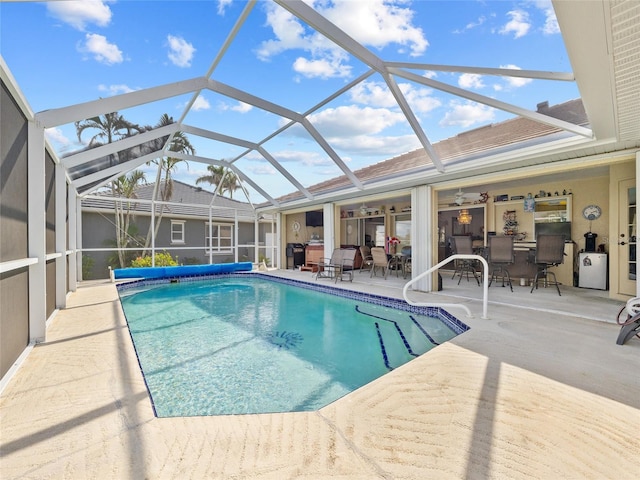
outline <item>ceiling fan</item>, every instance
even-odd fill
[[[460,188],[459,191],[455,194],[455,198],[454,202],[459,206],[463,204],[465,200],[465,194]]]

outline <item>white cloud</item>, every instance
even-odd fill
[[[187,41],[180,37],[168,35],[167,38],[169,48],[168,57],[175,66],[182,67],[190,67],[196,49]]]
[[[395,99],[387,87],[385,83],[365,81],[358,84],[351,89],[349,93],[353,101],[357,102],[364,105],[368,105],[374,107],[380,107],[391,108],[397,106]]]
[[[109,65],[123,62],[123,56],[121,50],[114,44],[108,42],[105,36],[96,34],[87,33],[85,38],[86,40],[85,44],[80,46],[79,49],[81,52],[91,54],[96,61]]]
[[[398,108],[397,102],[385,83],[379,82],[370,82],[364,81],[352,88],[349,92],[353,101],[371,107]],[[428,112],[440,106],[441,102],[436,98],[432,96],[433,90],[428,88],[417,88],[408,83],[401,83],[398,86],[416,114]]]
[[[329,108],[309,116],[311,123],[325,136],[329,139],[366,134],[380,133],[384,129],[405,121],[405,117],[402,113],[383,108],[372,108],[368,107],[362,108],[355,105],[349,106],[342,106],[335,108]]]
[[[365,2],[348,0],[335,0],[326,8],[318,7],[318,11],[359,42],[381,49],[393,43],[409,48],[411,57],[423,55],[429,45],[421,28],[412,25],[414,13],[411,9],[404,7],[407,3],[403,1],[379,0],[369,0]]]
[[[504,77],[505,82],[506,82],[508,87],[513,88],[520,88],[532,82],[533,80],[529,78],[515,77]],[[499,67],[505,69],[521,70],[521,68],[512,64],[507,65],[503,65]]]
[[[293,64],[293,70],[308,78],[313,78],[318,77],[323,79],[339,77],[349,77],[351,73],[351,67],[342,63],[344,56],[334,56],[334,57],[312,60],[307,59],[302,57],[298,57]]]
[[[247,171],[254,175],[275,175],[279,173],[273,166],[267,163],[256,165],[250,165],[246,167]]]
[[[88,24],[94,24],[101,27],[107,26],[111,21],[112,13],[105,1],[91,0],[80,0],[76,1],[66,1],[46,2],[47,11],[53,16],[79,30],[83,31]]]
[[[400,89],[406,98],[414,113],[427,113],[441,106],[441,101],[432,95],[433,90],[426,88],[415,88],[413,85],[404,83],[405,84],[398,84]]]
[[[485,15],[481,15],[475,22],[470,22],[466,25],[462,31],[468,31],[480,26],[485,23],[486,19]],[[456,33],[461,33],[461,31],[457,30],[453,32]]]
[[[120,84],[108,85],[100,84],[97,89],[102,92],[106,92],[110,96],[126,93],[129,93],[135,91],[135,89],[131,88],[124,84]]]
[[[302,24],[293,16],[287,11],[270,2],[266,6],[266,22],[272,29],[276,39],[264,41],[256,52],[259,59],[266,61],[271,57],[289,49],[299,49],[310,50],[312,47],[312,43],[309,37],[305,37],[305,30]]]
[[[225,12],[227,7],[232,3],[232,0],[218,0],[218,6],[217,13],[220,15],[224,15]]]
[[[421,29],[412,25],[413,11],[403,7],[404,0],[370,0],[366,2],[356,2],[345,0],[334,0],[329,7],[324,8],[329,2],[316,6],[317,10],[361,43],[381,49],[394,43],[404,48],[409,48],[412,56],[422,55],[427,48],[428,43]],[[345,52],[330,42],[323,36],[308,28],[288,12],[273,3],[265,4],[267,23],[272,29],[274,34],[273,39],[262,42],[256,53],[260,60],[267,61],[272,57],[287,50],[299,49],[309,53],[306,57],[300,56],[294,61],[293,70],[309,78],[316,77],[323,78],[348,77],[351,73],[351,67],[346,65],[349,58]]]
[[[440,126],[456,126],[468,128],[478,123],[492,121],[495,117],[494,111],[491,107],[473,102],[468,102],[452,101],[450,104],[450,110],[446,113],[444,118],[440,122]]]
[[[249,104],[242,102],[238,101],[237,103],[232,105],[222,102],[218,103],[218,109],[222,111],[232,111],[242,113],[246,113],[252,110],[253,106]]]
[[[478,74],[466,73],[461,74],[458,80],[458,84],[461,88],[474,89],[481,89],[486,86],[482,80],[482,76]]]
[[[63,150],[67,148],[72,145],[72,142],[69,138],[65,136],[61,129],[57,127],[45,129],[45,136],[50,142],[58,144]]]
[[[513,33],[515,39],[525,36],[528,32],[531,26],[528,12],[521,10],[512,10],[506,14],[512,19],[504,25],[500,30],[500,33],[507,35]]]
[[[380,136],[360,135],[348,138],[338,138],[332,140],[332,144],[338,149],[352,154],[376,156],[395,156],[402,153],[420,148],[421,144],[415,135],[390,136]]]
[[[294,163],[302,165],[306,167],[313,167],[334,165],[334,163],[326,154],[318,152],[301,151],[293,150],[284,150],[272,153],[273,157],[277,159],[278,162],[283,163]]]
[[[211,107],[209,102],[206,98],[201,95],[199,95],[195,100],[192,106],[193,110],[196,111],[209,110]]]
[[[231,110],[234,111],[241,113],[245,113],[251,111],[253,107],[252,105],[242,102],[238,102],[238,104],[234,106],[231,107]]]
[[[538,9],[542,11],[545,16],[545,23],[542,29],[543,34],[547,35],[558,34],[560,33],[560,29],[558,24],[556,15],[550,0],[538,0],[534,3]]]

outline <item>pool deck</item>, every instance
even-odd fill
[[[68,299],[68,308],[58,313],[48,326],[46,343],[35,346],[0,396],[0,479],[283,479],[287,478],[400,479],[636,479],[640,470],[640,339],[634,338],[621,347],[615,344],[619,328],[613,321],[621,302],[585,295],[585,290],[563,287],[562,298],[551,287],[531,293],[524,287],[490,287],[489,319],[481,319],[480,287],[463,279],[460,286],[445,275],[443,291],[438,294],[414,294],[416,298],[468,304],[475,316],[469,319],[460,311],[451,310],[472,329],[317,412],[155,419],[113,283],[85,282]],[[392,276],[386,280],[356,273],[354,282],[337,285],[400,298],[403,281]],[[270,274],[313,281],[311,272],[275,271]]]

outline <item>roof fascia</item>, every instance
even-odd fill
[[[176,123],[169,125],[129,137],[98,147],[86,150],[73,155],[68,156],[62,159],[62,163],[65,168],[71,168],[120,151],[140,145],[145,142],[159,138],[166,135],[170,135],[180,129]]]
[[[590,139],[593,138],[593,133],[590,129],[535,112],[510,104],[481,95],[450,85],[409,72],[401,69],[393,68],[388,69],[393,74],[412,81],[464,98],[501,110],[541,123],[577,134]]]
[[[44,128],[48,128],[71,123],[95,117],[105,113],[117,111],[163,99],[169,98],[206,88],[208,86],[207,79],[203,77],[191,79],[135,91],[102,99],[81,103],[66,107],[47,110],[37,113],[35,118]]]

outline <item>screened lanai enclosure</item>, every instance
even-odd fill
[[[473,1],[449,15],[450,2],[405,2],[276,0],[217,2],[1,2],[0,113],[1,206],[0,217],[0,376],[4,379],[32,344],[45,340],[47,319],[66,306],[66,298],[83,278],[108,278],[108,267],[126,267],[140,255],[155,264],[158,254],[167,254],[180,265],[245,261],[284,268],[286,243],[297,239],[296,215],[321,211],[324,256],[341,244],[343,216],[381,202],[403,200],[406,210],[396,220],[413,245],[413,276],[438,262],[438,193],[507,176],[514,180],[635,161],[640,143],[639,4],[633,1],[609,1],[532,3],[524,16],[504,8],[503,2],[489,2],[491,8],[506,9],[486,49],[477,49],[470,31],[476,24],[466,15],[454,37],[437,26],[486,6]],[[476,140],[452,149],[451,138],[480,138],[495,125],[518,121],[525,126],[517,137],[502,138],[489,145]],[[581,117],[553,115],[547,105],[565,105],[579,99]],[[538,23],[539,44],[527,43],[524,18]],[[153,34],[153,26],[165,29],[161,39]],[[433,285],[429,278],[418,287],[427,291]],[[127,35],[117,38],[113,27],[123,28]],[[195,180],[221,174],[211,182]],[[516,95],[526,85],[528,97]],[[496,40],[511,39],[504,47]]]

